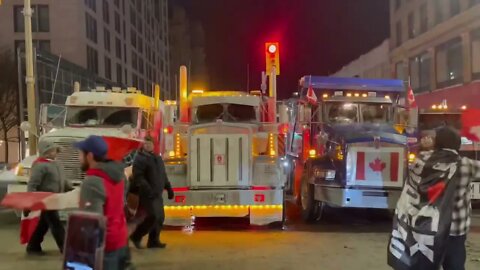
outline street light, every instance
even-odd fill
[[[27,98],[28,120],[30,124],[30,129],[29,134],[37,134],[36,119],[36,110],[35,87],[35,81],[33,69],[33,50],[31,16],[32,18],[33,11],[31,7],[31,0],[24,0],[24,10],[23,10],[25,26],[25,51],[26,73],[26,78]],[[29,153],[33,155],[36,154],[37,146],[37,136],[29,136]]]

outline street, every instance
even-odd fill
[[[192,231],[169,229],[162,234],[162,240],[169,244],[166,250],[150,250],[132,251],[137,269],[230,269],[234,270],[257,269],[318,269],[331,270],[354,269],[389,269],[386,263],[386,250],[388,235],[391,224],[386,214],[382,212],[361,210],[329,210],[328,221],[306,226],[299,220],[295,210],[289,212],[290,219],[285,230],[261,228],[253,229],[230,224],[219,226],[218,224],[206,223]],[[23,247],[18,244],[18,224],[12,213],[1,215],[0,238],[4,244],[0,247],[0,269],[28,269],[43,270],[58,269],[62,258],[56,249],[51,236],[47,236],[44,249],[49,252],[47,256],[40,258],[26,257]],[[480,269],[480,216],[477,211],[474,216],[472,231],[469,235],[467,269]]]

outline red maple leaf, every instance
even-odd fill
[[[385,169],[386,165],[384,162],[383,162],[378,158],[376,158],[373,162],[369,163],[369,167],[375,172],[381,172]]]

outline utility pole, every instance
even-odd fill
[[[33,12],[30,0],[24,0],[24,10],[23,10],[25,25],[24,24],[25,40],[25,52],[26,74],[27,101],[28,115],[28,120],[30,125],[29,136],[28,145],[29,143],[29,155],[35,155],[37,151],[37,131],[36,110],[35,81],[33,67],[33,56],[32,27],[31,20]]]

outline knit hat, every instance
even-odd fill
[[[447,126],[436,129],[435,141],[434,146],[436,150],[443,149],[450,149],[458,151],[460,149],[461,143],[461,138],[457,131],[450,127],[445,127]]]
[[[39,150],[39,152],[40,156],[44,156],[50,151],[54,149],[55,149],[59,150],[60,148],[54,143],[50,141],[47,141],[43,140],[41,141],[40,141],[38,146]]]

